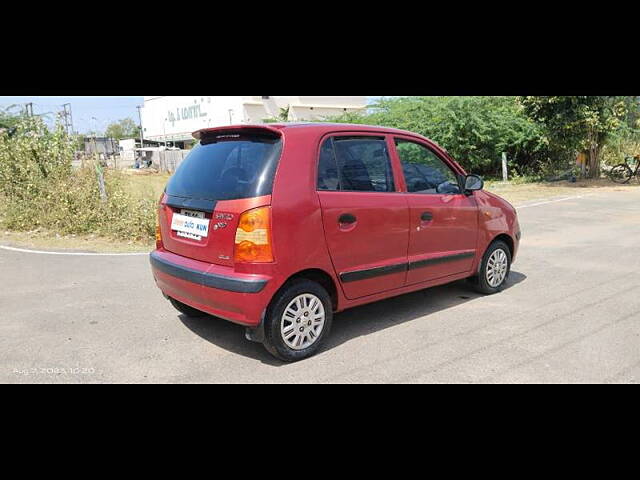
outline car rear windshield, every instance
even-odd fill
[[[171,196],[195,199],[218,200],[229,200],[256,197],[271,194],[274,176],[282,149],[281,138],[267,134],[221,133],[202,138],[201,142],[187,155],[167,185],[166,193]]]

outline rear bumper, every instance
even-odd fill
[[[173,263],[167,256],[152,251],[150,255],[150,260],[153,268],[162,271],[168,275],[207,287],[214,288],[226,291],[240,293],[257,293],[263,290],[269,280],[262,278],[256,278],[253,276],[232,276],[195,269]]]
[[[259,325],[262,315],[270,300],[271,292],[269,286],[271,278],[264,275],[238,274],[231,268],[194,260],[160,249],[150,253],[150,261],[155,281],[164,294],[190,306],[230,321],[252,327]]]

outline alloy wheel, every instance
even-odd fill
[[[491,287],[496,288],[503,282],[506,277],[508,268],[508,257],[504,250],[500,249],[496,249],[489,258],[486,269],[486,278],[487,282]]]
[[[306,293],[297,296],[291,301],[285,309],[281,321],[281,335],[283,340],[288,347],[294,350],[302,350],[312,345],[317,341],[321,334],[325,323],[325,310],[322,301],[316,296],[310,293]]]

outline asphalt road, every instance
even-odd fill
[[[540,204],[535,202],[518,210],[524,237],[519,255],[507,288],[496,296],[479,296],[461,282],[405,295],[337,314],[331,336],[319,355],[295,364],[284,364],[270,357],[261,345],[245,341],[243,328],[214,318],[190,319],[178,314],[156,289],[146,256],[73,256],[26,253],[0,250],[0,381],[4,383],[61,382],[75,383],[114,382],[302,382],[306,383],[397,382],[571,382],[639,383],[640,375],[640,187],[599,193],[581,198]]]

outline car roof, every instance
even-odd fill
[[[288,130],[301,129],[311,129],[309,133],[317,135],[322,135],[326,133],[344,131],[378,132],[381,134],[401,134],[425,140],[434,145],[448,155],[449,155],[446,149],[433,140],[417,133],[389,127],[361,124],[322,122],[288,122],[286,123],[270,123],[234,125],[206,128],[193,133],[194,138],[199,140],[202,134],[207,133],[246,130],[250,131],[263,130],[268,130],[280,134]]]
[[[453,158],[449,154],[446,149],[434,141],[424,136],[417,133],[389,127],[359,124],[321,122],[288,122],[286,123],[271,123],[251,124],[233,125],[207,128],[199,130],[193,133],[193,137],[200,140],[202,135],[206,133],[210,133],[221,132],[219,133],[246,131],[244,132],[269,131],[281,135],[288,130],[305,129],[310,129],[310,134],[315,135],[323,135],[327,133],[331,133],[343,131],[352,132],[356,131],[365,132],[378,132],[381,134],[400,134],[424,140],[438,148],[462,171],[465,171],[460,164]]]

